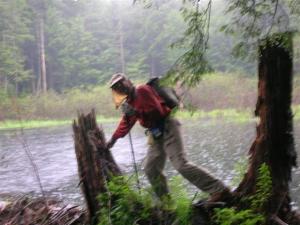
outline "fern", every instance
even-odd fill
[[[265,220],[263,215],[255,213],[255,212],[250,209],[238,211],[236,209],[232,208],[225,208],[223,209],[216,209],[215,211],[214,220],[217,224],[224,225],[234,225],[232,224],[241,225],[255,225],[264,223]]]
[[[254,209],[261,210],[263,206],[270,196],[271,194],[272,185],[272,181],[270,171],[268,166],[264,163],[260,166],[259,170],[256,187],[257,187],[256,194],[250,197],[249,198],[251,204],[251,208]]]
[[[130,225],[135,224],[139,224],[139,221],[143,221],[143,225],[147,221],[152,222],[151,214],[157,209],[166,212],[174,213],[180,225],[190,225],[191,204],[191,200],[183,186],[182,181],[183,180],[176,177],[170,182],[172,199],[167,198],[159,205],[154,203],[153,198],[154,193],[148,189],[142,189],[138,191],[132,188],[135,185],[126,182],[127,178],[120,176],[122,177],[116,177],[108,183],[108,191],[102,194],[98,197],[101,205],[101,209],[99,213],[99,221],[98,225],[106,225],[110,224],[117,225],[122,225],[126,224]],[[111,204],[112,200],[114,204]]]
[[[243,200],[250,202],[250,208],[243,210],[238,210],[234,208],[215,209],[213,218],[217,225],[250,225],[265,224],[265,216],[258,212],[262,210],[262,208],[268,199],[269,199],[272,187],[272,181],[270,171],[268,166],[264,162],[258,170],[258,174],[256,186],[256,191],[254,195]]]
[[[170,185],[171,193],[172,200],[174,201],[175,210],[177,217],[177,218],[180,223],[180,225],[189,225],[190,223],[191,209],[192,201],[188,195],[188,193],[184,186],[182,178],[178,176],[176,176],[171,179]]]

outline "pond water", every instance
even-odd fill
[[[1,195],[7,195],[23,193],[38,194],[40,193],[33,170],[22,145],[24,139],[39,170],[41,181],[47,195],[58,197],[64,200],[76,203],[82,203],[82,197],[78,185],[77,164],[75,156],[71,126],[62,126],[60,127],[29,129],[24,130],[24,135],[20,135],[20,132],[16,130],[0,131],[0,191]],[[240,177],[236,168],[239,162],[245,162],[248,151],[255,137],[255,122],[241,123],[236,123],[217,120],[186,120],[182,122],[182,131],[186,149],[188,153],[188,157],[191,161],[208,169],[215,175],[232,187],[237,184],[236,178]],[[117,162],[121,167],[123,171],[129,174],[133,172],[133,167],[130,150],[129,139],[126,137],[117,142],[112,151]],[[132,134],[137,163],[142,171],[143,162],[147,149],[147,141],[142,128],[138,125],[133,129]],[[294,207],[298,208],[300,204],[300,169],[298,168],[293,170],[293,180],[291,184],[291,191]],[[300,121],[295,124],[295,139],[298,155],[300,155]],[[109,138],[118,123],[103,124],[104,131]],[[178,174],[168,162],[165,171],[168,177]],[[193,194],[197,189],[188,183],[188,190]],[[147,183],[144,173],[141,171],[141,178],[146,185]]]

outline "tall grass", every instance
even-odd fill
[[[28,124],[32,124],[34,120],[56,120],[52,124],[59,123],[57,124],[66,123],[61,121],[69,120],[76,117],[78,109],[86,113],[92,108],[96,109],[97,114],[105,118],[119,117],[120,113],[116,111],[112,102],[111,92],[108,86],[91,86],[83,88],[78,87],[66,90],[62,93],[51,91],[45,94],[20,96],[14,99],[0,90],[0,121],[7,120],[18,120],[18,114],[15,109],[15,105],[17,104],[24,120],[29,120]],[[192,105],[196,112],[193,118],[204,117],[216,118],[224,116],[234,118],[239,121],[244,121],[248,118],[250,118],[255,106],[257,95],[257,81],[255,78],[243,77],[241,75],[227,74],[208,74],[199,85],[186,93],[184,100],[186,106]],[[294,105],[300,105],[300,78],[296,77],[294,83]],[[299,107],[294,107],[295,118],[299,118]],[[183,112],[179,115],[187,119],[189,117],[188,113]],[[8,121],[8,124],[13,123]]]
[[[253,78],[245,77],[235,74],[224,74],[222,75],[214,73],[205,76],[203,80],[197,87],[192,89],[186,99],[187,102],[196,107],[206,111],[210,111],[216,109],[222,109],[233,108],[238,109],[253,108],[255,105],[257,94],[257,79]]]
[[[227,120],[225,121],[242,123],[247,122],[251,120],[255,120],[250,110],[248,109],[241,110],[235,109],[215,109],[217,110],[205,111],[201,110],[191,111],[177,111],[176,116],[182,119],[225,119]]]
[[[44,94],[36,95],[30,95],[19,97],[15,100],[22,113],[22,118],[27,120],[48,119],[68,119],[76,117],[77,111],[80,110],[85,112],[90,110],[91,108],[95,108],[97,113],[105,117],[112,117],[118,115],[118,112],[114,110],[111,94],[109,88],[105,86],[97,86],[83,89],[77,88],[70,89],[60,94],[53,91],[50,91]],[[11,97],[2,95],[0,105],[0,120],[15,119],[17,118],[17,113],[15,112],[14,105]]]

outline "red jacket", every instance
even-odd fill
[[[134,96],[130,99],[128,99],[128,104],[132,106],[135,109],[136,113],[134,116],[126,116],[124,115],[117,128],[113,135],[114,140],[123,137],[128,133],[135,123],[138,120],[143,127],[148,128],[152,128],[156,126],[163,119],[167,117],[171,113],[171,109],[167,107],[161,97],[148,85],[139,85],[135,90]]]

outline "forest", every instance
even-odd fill
[[[176,64],[176,60],[188,50],[188,44],[180,43],[187,28],[181,0],[173,1],[154,1],[153,5],[144,2],[97,0],[82,1],[60,0],[43,1],[25,0],[3,0],[0,4],[1,21],[0,26],[0,110],[0,120],[9,119],[16,119],[15,110],[11,98],[17,96],[18,105],[23,114],[25,119],[69,119],[80,105],[74,102],[86,102],[81,108],[86,109],[93,103],[99,112],[105,116],[115,114],[112,106],[107,112],[96,105],[103,104],[111,105],[109,101],[102,102],[103,98],[98,98],[97,94],[106,96],[104,87],[113,73],[123,71],[132,79],[142,82],[153,76],[163,76]],[[224,13],[226,7],[225,1],[216,1],[212,6],[210,21],[208,45],[206,56],[211,72],[234,78],[241,77],[241,83],[246,90],[254,81],[256,70],[256,59],[251,52],[244,57],[236,57],[238,51],[234,52],[233,48],[243,39],[237,35],[231,35],[223,31],[221,27],[231,20],[229,15]],[[227,108],[237,108],[240,103],[234,99],[235,88],[227,88],[227,93],[233,93],[226,99],[216,99],[218,103],[202,108],[206,110],[218,108],[222,101]],[[294,69],[296,78],[300,67],[300,54],[299,43],[300,39],[296,33],[294,53]],[[248,102],[255,101],[255,89],[249,95],[250,100],[242,100]],[[297,105],[300,100],[295,90],[295,101]],[[87,92],[91,95],[89,99],[82,100],[82,96],[86,96]],[[194,96],[192,102],[204,102]],[[221,83],[224,78],[220,78],[216,83]],[[250,109],[251,103],[243,106]],[[69,104],[69,109],[61,106]],[[297,80],[294,88],[298,90]],[[207,99],[213,93],[207,93]],[[250,83],[248,78],[254,78]],[[64,111],[64,114],[56,113]]]
[[[6,1],[2,0],[0,6],[1,19],[0,30],[0,59],[1,65],[0,78],[1,92],[20,95],[31,93],[35,94],[49,90],[61,91],[77,86],[85,86],[93,84],[105,84],[113,72],[124,70],[130,78],[141,79],[153,76],[163,76],[180,55],[187,49],[183,47],[169,47],[181,38],[186,27],[180,11],[182,1],[158,1],[155,6],[147,8],[144,4],[137,3],[133,6],[133,1],[100,1],[96,0],[82,1],[61,0],[41,1],[14,0]],[[214,70],[224,72],[238,72],[252,76],[255,72],[254,62],[248,61],[239,61],[233,57],[230,50],[233,43],[232,38],[219,31],[221,22],[226,20],[226,16],[221,13],[224,9],[223,3],[218,0],[213,10],[211,29],[210,46],[208,57]]]

